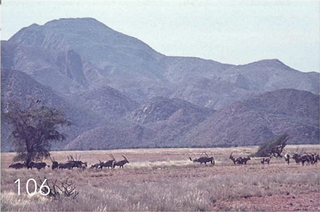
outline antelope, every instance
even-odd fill
[[[51,165],[52,169],[53,170],[57,168],[59,168],[59,164],[53,157],[52,159],[50,155],[49,157],[52,163],[52,167]]]
[[[319,162],[317,161],[320,160],[320,157],[318,153],[317,155],[316,153],[314,163],[315,163]]]
[[[247,160],[248,161],[252,159],[248,156],[244,158],[242,158],[241,164],[247,164]],[[240,156],[240,158],[241,158],[241,157]]]
[[[122,157],[125,159],[120,161],[115,161],[113,165],[113,169],[114,168],[117,166],[120,166],[118,167],[123,168],[123,167],[126,163],[130,163],[129,162],[126,157],[122,155]]]
[[[193,159],[193,161],[191,157],[189,157],[190,161],[197,162],[201,163],[200,164],[204,163],[205,164],[208,162],[212,162],[210,163],[214,165],[215,163],[214,158],[212,157],[208,157],[208,156],[205,152],[206,157],[202,157]]]
[[[59,163],[58,166],[59,169],[73,169],[74,165],[74,163],[72,162],[69,162],[65,163]]]
[[[271,158],[272,157],[267,157],[269,158],[263,158],[261,161],[262,164],[267,163],[269,165]]]
[[[288,165],[290,162],[290,155],[286,153],[284,156],[284,158]]]
[[[293,160],[294,158],[297,164],[299,164],[301,162],[304,167],[304,163],[307,162],[308,164],[312,161],[312,157],[309,155],[305,153],[304,155],[300,156],[300,155],[296,153],[292,156]]]
[[[20,169],[26,167],[27,167],[25,163],[16,163],[9,165],[8,169],[9,168]]]
[[[44,162],[37,163],[33,162],[30,162],[29,166],[28,164],[28,170],[29,168],[33,169],[31,168],[37,168],[40,172],[40,169],[44,168],[43,169],[48,165]]]
[[[236,158],[232,156],[233,152],[232,152],[229,157],[229,159],[231,159],[234,163],[235,164],[246,164],[248,160],[250,160],[252,159],[248,156],[244,158],[240,157]]]
[[[71,169],[75,167],[78,168],[80,168],[85,169],[87,166],[87,162],[84,162],[80,161],[80,159],[81,155],[78,160],[77,156],[75,161],[75,159],[74,159],[72,155],[68,156],[70,157],[67,156],[68,160],[69,161],[67,162],[72,164],[72,168]]]
[[[109,169],[110,168],[114,168],[115,159],[113,155],[111,154],[110,153],[110,157],[113,159],[105,162],[101,162],[99,159],[100,163],[100,169],[104,168],[102,167],[107,167]]]
[[[97,169],[100,167],[101,163],[101,161],[99,159],[100,163],[98,163],[91,165],[90,169],[96,168]]]
[[[231,159],[232,160],[235,165],[237,160],[236,159],[236,157],[235,159],[232,155],[233,153],[232,151],[229,157],[229,159]]]
[[[52,162],[52,168],[53,170],[58,168],[59,169],[71,169],[73,168],[75,164],[71,161],[66,163],[58,163],[57,160],[56,162],[54,158],[51,158],[49,155],[49,157]],[[69,160],[69,157],[68,158]]]

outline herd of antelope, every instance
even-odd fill
[[[52,167],[51,165],[52,170],[59,169],[68,169],[79,168],[83,170],[87,168],[87,162],[84,162],[80,160],[80,156],[79,158],[75,158],[71,155],[67,157],[68,161],[64,163],[60,163],[50,156],[49,157],[52,163]],[[110,155],[112,159],[105,162],[103,162],[99,160],[99,163],[93,164],[90,168],[90,169],[94,169],[94,168],[98,169],[102,169],[103,167],[112,168],[116,168],[114,167],[118,166],[121,168],[123,168],[125,164],[129,163],[129,162],[126,157],[122,155],[123,159],[125,160],[116,161],[112,154],[110,154]],[[39,170],[43,169],[46,167],[51,167],[44,162],[36,163],[38,162],[30,162],[29,164],[23,163],[15,163],[10,165],[9,168],[19,169],[26,168],[30,169],[35,168]]]
[[[312,164],[316,164],[320,159],[319,154],[315,153],[306,153],[308,152],[303,153],[299,152],[301,154],[295,153],[291,156],[288,154],[280,155],[280,158],[284,158],[284,159],[287,164],[290,164],[290,158],[294,159],[297,164],[307,165]],[[58,163],[55,159],[50,157],[52,164],[51,169],[68,169],[79,168],[83,170],[87,168],[87,162],[80,161],[80,157],[75,159],[72,155],[66,157],[68,159],[66,163]],[[129,163],[128,159],[122,154],[123,160],[117,161],[111,153],[110,155],[111,159],[104,162],[100,160],[98,163],[91,165],[90,169],[102,170],[104,166],[109,169],[113,169],[118,166],[120,168],[124,168],[125,164]],[[15,163],[10,165],[9,168],[19,169],[24,168],[32,169],[33,168],[40,170],[50,166],[43,162],[30,162],[29,164],[21,163]],[[189,157],[190,161],[196,163],[205,164],[210,163],[215,166],[215,160],[213,157],[209,157],[205,152],[205,156],[198,157],[193,159]],[[234,157],[232,151],[229,158],[235,165],[246,165],[249,160],[251,160],[250,156],[242,157],[243,156],[238,157]],[[272,156],[268,157],[263,157],[261,161],[262,164],[269,164]]]

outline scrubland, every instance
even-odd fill
[[[52,152],[53,157],[60,162],[65,162],[68,155],[81,156],[81,161],[88,161],[88,166],[101,160],[105,161],[110,159],[111,152],[117,160],[121,160],[124,154],[131,163],[125,165],[124,169],[82,170],[78,169],[70,170],[52,170],[48,167],[44,170],[15,170],[6,168],[11,164],[14,153],[2,153],[1,172],[1,211],[319,211],[320,207],[319,202],[320,198],[319,191],[319,164],[302,166],[292,161],[288,166],[283,159],[272,158],[270,165],[262,165],[259,158],[252,158],[247,165],[234,165],[229,158],[231,152],[236,156],[245,156],[255,152],[258,147],[236,147],[238,148],[178,149],[143,149],[125,150]],[[39,183],[39,179],[62,180],[69,178],[73,183],[79,193],[75,198],[66,197],[56,198],[48,197],[37,194],[30,196],[25,193],[25,182],[33,177]],[[188,159],[200,156],[205,153],[214,157],[216,161],[215,165],[195,164]],[[300,146],[298,150],[319,152],[320,146]],[[14,183],[17,179],[21,179],[21,195],[17,195],[17,184]],[[289,153],[296,151],[298,146],[286,146],[285,151]],[[45,161],[50,165],[50,161]]]

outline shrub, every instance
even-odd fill
[[[251,156],[256,157],[268,157],[273,156],[278,157],[282,157],[282,155],[281,154],[283,149],[286,145],[287,140],[289,139],[289,135],[287,134],[282,134],[284,135],[280,135],[275,138],[268,141],[260,145],[258,151],[253,155]]]

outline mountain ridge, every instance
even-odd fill
[[[7,41],[1,41],[1,69],[16,70],[26,74],[20,77],[36,80],[29,83],[48,86],[71,109],[70,113],[77,122],[85,124],[83,120],[98,119],[97,123],[93,120],[82,126],[85,130],[81,132],[80,128],[71,133],[72,140],[68,140],[68,148],[75,148],[80,141],[87,147],[81,140],[90,138],[90,134],[95,133],[106,136],[111,140],[105,148],[121,148],[122,144],[130,147],[153,146],[162,147],[166,146],[239,145],[256,144],[281,132],[286,128],[294,135],[300,133],[311,133],[313,138],[320,126],[315,127],[316,121],[303,113],[293,115],[299,120],[288,119],[288,115],[271,114],[265,110],[259,111],[259,104],[252,108],[243,105],[243,101],[253,102],[257,95],[262,95],[267,92],[278,92],[284,89],[294,89],[319,94],[319,73],[303,73],[288,66],[277,59],[265,59],[242,65],[225,64],[213,60],[194,57],[167,56],[156,51],[143,41],[116,31],[93,18],[68,18],[54,20],[42,25],[34,24],[22,29]],[[246,109],[239,115],[244,125],[247,120],[257,141],[251,140],[249,131],[244,135],[237,134],[237,129],[231,109],[227,110],[231,105]],[[227,132],[222,128],[220,132],[216,130],[217,137],[206,131],[205,123],[210,124],[211,116],[226,120],[224,127],[231,129]],[[149,114],[143,114],[143,108],[153,103],[159,106],[159,112],[153,111]],[[281,110],[281,106],[290,110],[290,104],[277,105],[271,98],[264,103]],[[279,118],[279,122],[274,129],[264,123],[267,118],[274,122]],[[234,143],[229,135],[238,135],[241,141]],[[108,133],[113,133],[123,140],[118,144],[114,135],[107,136]],[[94,134],[96,144],[103,144],[101,139]],[[20,84],[17,89],[28,89],[29,85]],[[28,96],[36,96],[35,90],[29,90]],[[198,136],[201,131],[205,132],[204,137]],[[297,136],[305,143],[307,138]],[[43,96],[43,102],[51,97]],[[194,139],[190,144],[189,137]],[[250,113],[256,120],[250,118]],[[14,91],[16,88],[8,87]],[[285,95],[281,100],[286,100]],[[216,137],[221,141],[216,142]],[[139,142],[138,138],[144,138]]]

